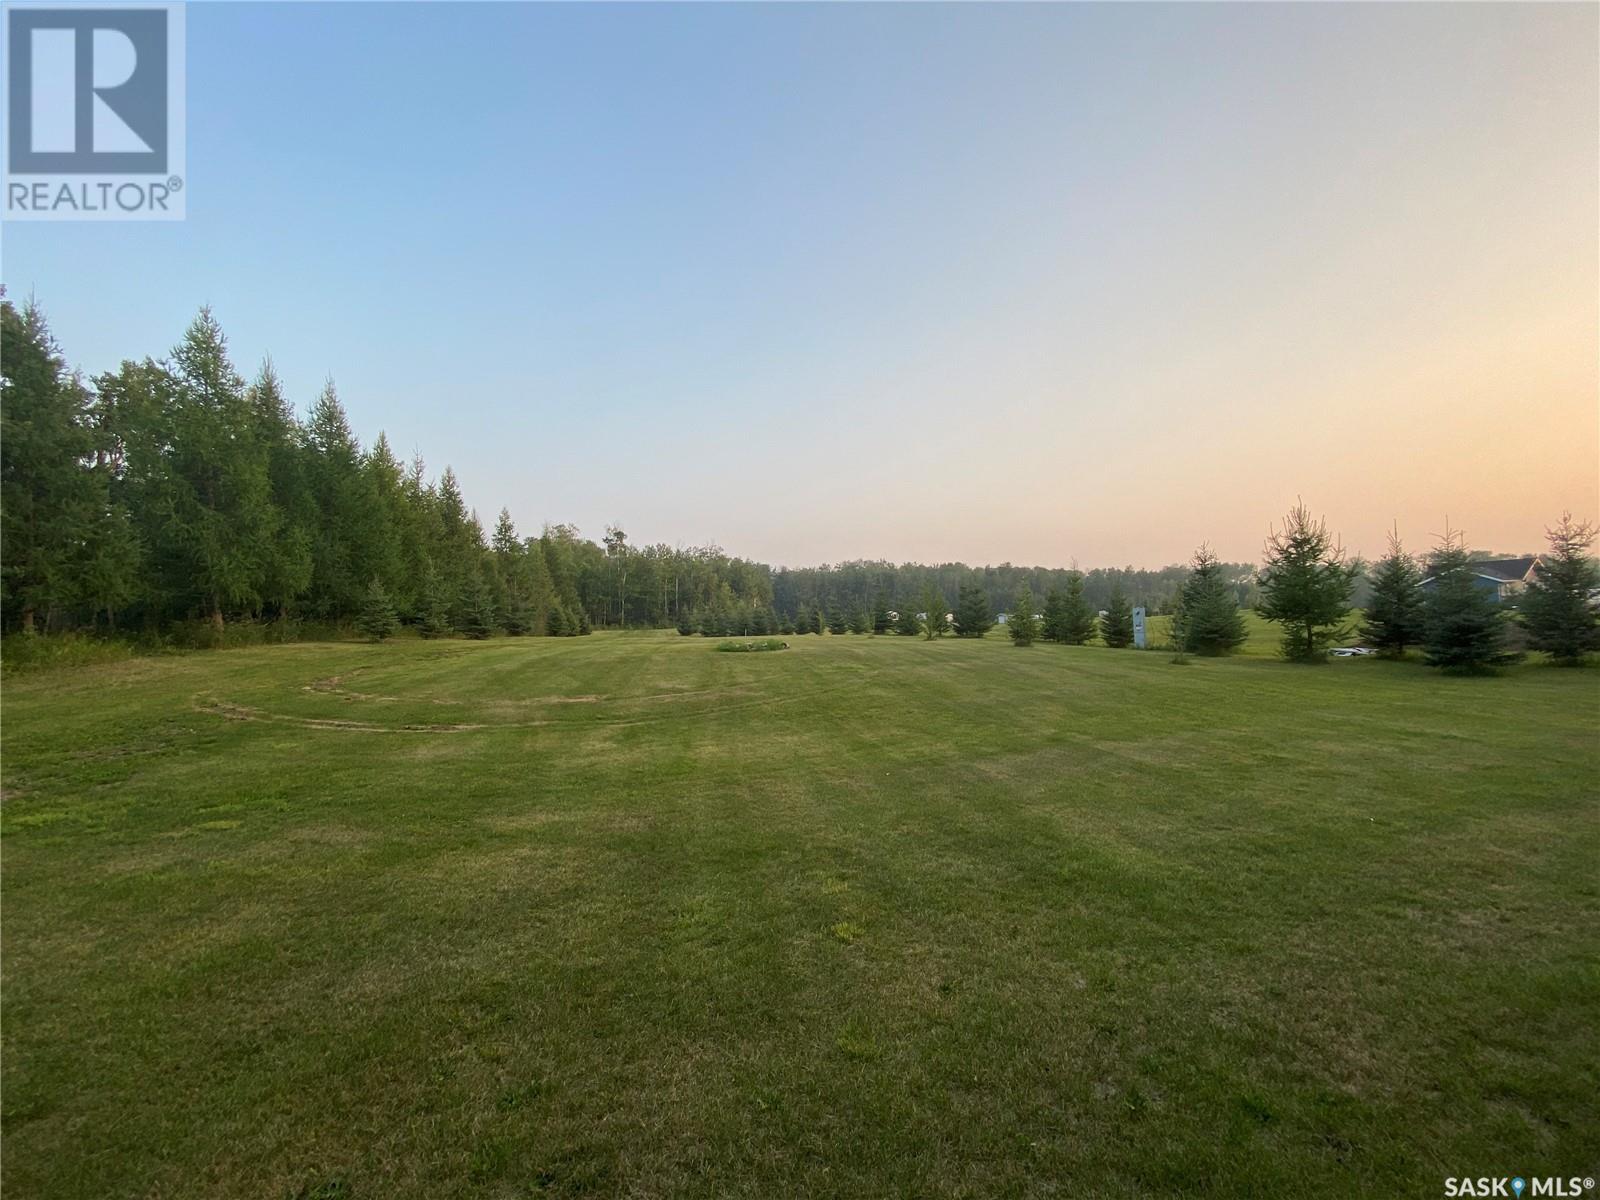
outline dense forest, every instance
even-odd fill
[[[632,544],[619,527],[592,541],[568,524],[544,524],[537,536],[523,536],[504,508],[488,530],[464,503],[459,482],[450,467],[431,478],[421,457],[402,463],[382,433],[367,447],[355,437],[331,380],[301,418],[267,361],[248,383],[231,362],[224,332],[204,308],[166,358],[134,361],[88,380],[68,366],[37,305],[0,300],[0,440],[3,530],[3,611],[6,630],[220,630],[233,621],[269,622],[289,632],[310,622],[340,624],[355,619],[376,582],[402,621],[430,633],[497,629],[516,634],[580,634],[596,626],[667,627],[719,615],[732,627],[769,618],[919,605],[931,590],[954,608],[963,585],[978,583],[998,613],[1024,588],[1041,598],[1079,573],[1062,568],[854,562],[803,568],[774,567],[725,554],[721,549]],[[1084,599],[1094,608],[1106,608],[1115,591],[1158,612],[1171,607],[1190,567],[1178,564],[1161,570],[1095,569],[1081,574]],[[1254,564],[1218,565],[1241,605],[1255,600]]]

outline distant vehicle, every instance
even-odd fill
[[[1376,653],[1373,649],[1364,647],[1339,647],[1328,650],[1329,655],[1335,657],[1348,657],[1367,656]]]

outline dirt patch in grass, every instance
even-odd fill
[[[232,721],[286,724],[306,728],[377,734],[410,733],[454,733],[479,731],[496,727],[477,723],[410,723],[390,726],[343,719],[302,717],[268,712],[258,708],[225,701],[196,701],[196,711],[220,717]]]

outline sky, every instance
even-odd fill
[[[486,524],[506,504],[525,534],[564,520],[596,538],[616,523],[637,543],[709,544],[774,564],[803,565],[860,558],[1095,566],[1177,563],[1206,540],[1227,560],[1256,561],[1269,525],[1300,497],[1358,552],[1379,555],[1392,522],[1417,550],[1449,523],[1481,549],[1533,550],[1563,510],[1600,518],[1600,7],[1592,5],[446,5],[190,4],[187,18],[187,221],[4,225],[0,277],[13,299],[35,295],[70,361],[92,373],[171,348],[200,305],[211,304],[247,377],[268,353],[303,412],[331,375],[358,434],[453,469]]]

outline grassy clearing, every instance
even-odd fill
[[[1171,666],[1165,654],[902,638],[802,637],[785,654],[717,654],[699,637],[603,634],[583,639],[283,646],[85,666],[8,679],[4,703],[4,1189],[16,1197],[676,1195],[1439,1195],[1445,1175],[1591,1173],[1600,1162],[1600,819],[1600,676],[1528,666],[1490,680],[1443,679],[1415,665],[1353,660],[1305,670],[1254,657]]]

